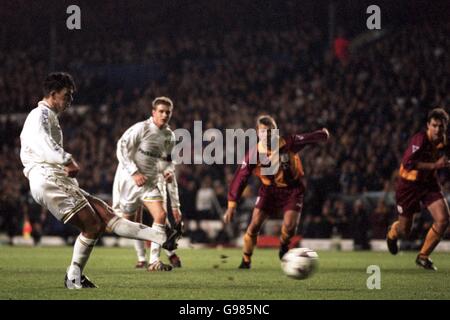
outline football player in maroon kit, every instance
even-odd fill
[[[289,249],[290,241],[294,234],[299,221],[303,204],[303,197],[305,190],[304,172],[298,152],[307,145],[329,140],[329,132],[326,128],[309,133],[271,137],[272,130],[278,128],[275,121],[271,116],[265,115],[257,118],[258,143],[256,147],[249,150],[245,156],[243,163],[239,166],[229,187],[228,200],[228,208],[224,216],[225,223],[230,223],[235,213],[236,207],[252,173],[257,176],[262,182],[252,215],[251,221],[244,236],[243,257],[239,268],[248,270],[251,266],[251,258],[257,239],[258,234],[264,221],[272,214],[283,211],[283,223],[281,232],[279,256],[280,260]],[[269,167],[260,160],[264,158],[270,160],[270,165],[279,160],[278,167],[273,174],[265,174],[264,169]],[[276,148],[271,151],[269,142],[274,137],[276,142]],[[259,157],[253,158],[256,152]],[[258,160],[251,163],[251,159]]]
[[[450,162],[448,158],[450,148],[446,132],[449,119],[447,112],[441,108],[437,108],[430,111],[427,118],[427,129],[416,134],[412,137],[403,156],[399,172],[395,193],[398,215],[398,219],[389,228],[387,236],[387,245],[391,254],[397,254],[398,250],[397,240],[408,238],[412,226],[414,214],[420,212],[422,206],[430,212],[434,222],[427,234],[419,254],[416,259],[416,264],[424,269],[437,270],[429,256],[438,244],[445,233],[449,224],[449,211],[448,204],[443,195],[437,176],[437,169],[450,167]]]

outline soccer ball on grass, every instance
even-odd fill
[[[315,251],[308,248],[295,248],[290,250],[282,257],[281,264],[282,269],[284,273],[288,276],[292,278],[301,280],[309,277],[317,270],[318,266],[318,255]]]

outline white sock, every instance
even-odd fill
[[[133,239],[144,240],[155,242],[159,244],[163,244],[166,240],[167,237],[164,230],[157,230],[153,228],[137,223],[129,221],[126,219],[116,216],[108,222],[107,226],[111,231],[120,236]]]
[[[85,266],[88,260],[94,246],[98,239],[91,239],[87,238],[81,234],[77,238],[73,250],[73,255],[72,259],[71,264],[68,270],[68,278],[73,279],[79,276],[79,272],[75,266],[78,266],[81,272],[82,273]]]
[[[137,254],[138,260],[139,262],[146,261],[146,259],[145,254],[146,256],[145,247],[145,241],[141,240],[135,240],[134,242],[134,246]]]
[[[151,264],[155,262],[160,260],[161,246],[160,244],[153,242],[151,243],[150,252],[150,256],[149,263]],[[165,226],[161,224],[153,223],[152,228],[156,230],[161,230],[159,231],[164,232],[165,228]]]

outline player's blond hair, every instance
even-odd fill
[[[171,99],[167,97],[163,96],[160,96],[155,98],[152,103],[152,108],[155,109],[158,104],[162,104],[168,106],[172,109],[173,109],[173,103]]]
[[[432,109],[428,114],[427,118],[427,122],[430,122],[432,118],[433,119],[437,119],[440,120],[446,124],[444,125],[447,125],[449,121],[449,116],[447,112],[442,108],[434,108],[436,109]]]
[[[273,117],[269,115],[260,115],[257,119],[256,123],[258,127],[259,123],[260,124],[264,125],[272,129],[277,129],[277,125]]]

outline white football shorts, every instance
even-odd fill
[[[63,170],[44,165],[37,165],[31,169],[28,175],[30,186],[30,190],[34,200],[42,206],[46,208],[60,221],[66,223],[78,212],[84,207],[89,204],[85,196],[90,194],[80,188],[76,179],[68,177]]]
[[[140,187],[136,185],[134,180],[127,171],[118,169],[115,176],[113,187],[113,209],[116,214],[120,216],[124,214],[128,214],[132,215],[136,213],[137,209],[145,202],[162,201],[164,200],[161,192],[157,185],[154,185],[148,182],[146,185]]]

